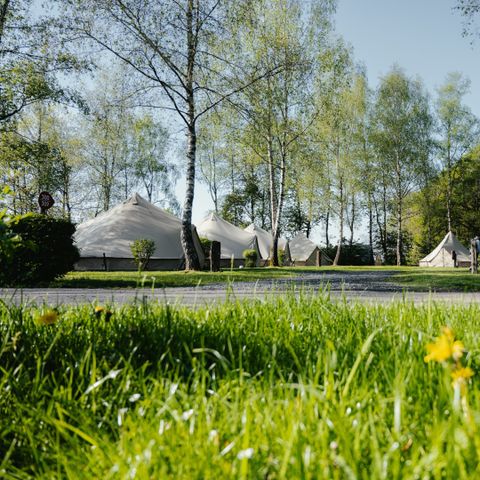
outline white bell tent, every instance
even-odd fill
[[[184,268],[184,255],[181,243],[181,220],[164,210],[150,203],[138,194],[134,194],[131,198],[92,219],[80,224],[77,228],[75,235],[75,240],[80,252],[81,257],[75,268],[79,270],[133,270],[137,268],[134,262],[130,246],[135,240],[146,238],[154,241],[156,247],[148,265],[149,270],[163,270]],[[202,265],[204,261],[204,254],[195,227],[191,227],[196,248]]]
[[[254,233],[248,232],[228,222],[220,217],[215,213],[210,213],[197,228],[198,235],[202,238],[206,238],[212,241],[218,241],[221,245],[221,258],[223,266],[227,264],[226,260],[231,260],[233,258],[236,266],[243,264],[243,252],[248,249],[253,249],[257,251],[259,260],[261,257],[256,236]]]
[[[321,251],[319,247],[313,242],[303,233],[300,233],[288,243],[291,260],[294,266],[320,266],[331,265],[332,263],[331,259]]]
[[[454,261],[452,257],[452,252],[455,251],[457,256],[457,265],[461,267],[466,267],[470,266],[470,253],[466,247],[460,243],[460,242],[450,230],[436,248],[419,262],[419,266],[424,267],[454,267]]]
[[[258,245],[262,259],[265,260],[271,259],[270,258],[273,245],[273,238],[271,233],[259,227],[253,223],[244,229],[247,232],[252,233],[256,235],[257,239]],[[279,238],[278,245],[279,250],[285,250],[287,242],[284,238]]]

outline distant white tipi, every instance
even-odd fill
[[[419,262],[419,266],[424,267],[454,267],[454,261],[452,257],[452,252],[455,251],[457,256],[457,266],[464,267],[470,266],[470,253],[466,247],[462,245],[453,233],[450,230],[436,248]]]

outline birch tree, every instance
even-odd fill
[[[395,226],[396,238],[396,264],[401,266],[404,256],[403,245],[404,221],[407,214],[405,207],[406,198],[419,186],[426,165],[430,160],[432,144],[432,120],[428,98],[420,81],[407,77],[404,72],[395,67],[381,81],[376,93],[373,117],[373,128],[372,141],[382,168],[388,177],[385,186],[388,190],[393,206],[393,222]]]
[[[186,192],[183,206],[181,240],[184,251],[186,269],[199,269],[200,265],[193,240],[191,219],[195,187],[197,136],[197,126],[200,118],[227,98],[271,73],[274,68],[269,71],[257,70],[241,85],[236,82],[241,66],[237,65],[232,57],[223,56],[222,45],[228,43],[230,27],[234,21],[232,17],[246,2],[211,0],[63,0],[59,3],[67,13],[63,18],[66,34],[90,40],[129,66],[132,72],[147,83],[153,95],[157,93],[156,106],[172,111],[185,128],[187,140],[186,163]]]
[[[255,22],[243,28],[243,35],[248,47],[248,57],[260,60],[261,64],[270,69],[276,64],[282,64],[282,70],[276,75],[244,91],[239,106],[245,122],[246,144],[267,168],[267,178],[269,193],[271,230],[273,238],[273,247],[272,264],[278,267],[278,240],[280,235],[286,195],[294,161],[293,153],[301,140],[312,126],[317,113],[313,107],[313,93],[312,74],[315,69],[317,47],[322,49],[329,29],[329,16],[331,6],[329,2],[316,1],[310,3],[312,11],[305,11],[301,2],[297,0],[264,0],[258,3],[253,15]]]
[[[459,161],[480,139],[480,123],[470,110],[462,101],[463,97],[468,93],[470,82],[462,77],[460,73],[450,73],[445,82],[438,90],[438,95],[436,103],[436,114],[438,122],[438,149],[440,164],[446,178],[445,198],[446,204],[446,224],[448,231],[452,231],[452,190]]]

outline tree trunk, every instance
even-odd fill
[[[185,270],[200,270],[200,264],[197,252],[195,248],[192,231],[192,212],[194,195],[195,179],[196,153],[196,134],[195,111],[194,88],[193,84],[194,62],[196,51],[196,43],[193,31],[193,0],[188,1],[186,16],[187,22],[187,47],[188,51],[186,83],[185,89],[188,108],[188,118],[187,139],[188,143],[187,152],[186,191],[182,217],[181,241],[185,257]]]
[[[0,6],[0,46],[2,43],[3,35],[5,27],[6,19],[8,11],[10,0],[4,0]]]
[[[278,242],[280,231],[280,223],[284,200],[285,194],[286,165],[286,152],[284,151],[281,156],[279,187],[278,202],[276,212],[275,226],[272,230],[273,235],[274,239],[273,246],[273,251],[272,266],[279,266],[278,247]]]
[[[450,232],[452,228],[451,215],[451,208],[452,186],[452,171],[450,145],[450,138],[448,138],[447,155],[447,182],[446,197],[447,219],[447,223],[448,231]]]
[[[371,198],[371,194],[369,194],[368,208],[369,224],[369,245],[370,257],[370,261],[372,265],[375,263],[374,257],[373,240],[373,212]]]
[[[354,238],[354,227],[356,212],[355,196],[356,195],[352,194],[351,205],[351,217],[349,223],[350,235],[349,242],[349,246],[352,247]]]
[[[326,248],[328,249],[330,245],[329,238],[329,230],[330,210],[330,204],[327,209],[327,212],[325,218],[325,236]]]
[[[276,178],[272,140],[270,131],[269,131],[267,140],[268,158],[269,180],[270,205],[271,221],[271,228],[273,240],[272,253],[272,266],[278,266],[278,242],[277,219],[278,213],[277,209],[278,205],[276,186]]]
[[[197,252],[194,244],[192,230],[192,213],[194,193],[195,170],[196,148],[196,136],[195,123],[188,128],[187,136],[188,140],[187,157],[186,188],[186,192],[182,216],[182,220],[181,241],[185,256],[185,270],[200,270],[200,264]]]
[[[397,209],[397,234],[396,257],[396,261],[398,267],[402,264],[402,203],[401,199],[398,200]]]
[[[340,225],[339,226],[339,238],[337,246],[336,254],[333,262],[333,266],[337,266],[339,263],[341,251],[342,241],[343,243],[344,225],[344,202],[343,181],[344,180],[340,179],[339,186],[340,203],[339,220]]]
[[[401,172],[401,167],[398,152],[397,154],[396,164],[397,186],[397,230],[396,253],[396,262],[397,266],[400,266],[402,262],[402,213],[403,215],[402,208],[402,190],[401,179],[402,181]]]

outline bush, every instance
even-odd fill
[[[14,217],[7,222],[7,229],[10,235],[16,236],[18,240],[15,244],[14,254],[9,257],[2,254],[0,261],[2,265],[3,275],[0,279],[1,284],[5,286],[30,286],[49,282],[73,269],[73,265],[79,258],[79,252],[73,241],[73,235],[76,227],[68,220],[55,218],[44,215],[32,213]]]
[[[209,259],[210,257],[210,253],[212,241],[206,238],[200,238],[200,242],[206,259]]]
[[[371,253],[369,245],[361,243],[353,242],[351,246],[347,243],[342,244],[340,255],[339,265],[367,266],[375,264]],[[335,258],[337,246],[333,245],[328,248],[323,249],[324,253],[332,260]]]
[[[155,241],[148,239],[136,239],[130,246],[131,250],[134,260],[137,265],[139,272],[143,271],[147,268],[149,260],[155,251]]]
[[[243,251],[243,256],[245,260],[245,267],[254,267],[257,265],[258,255],[257,251],[253,249],[248,249]]]

